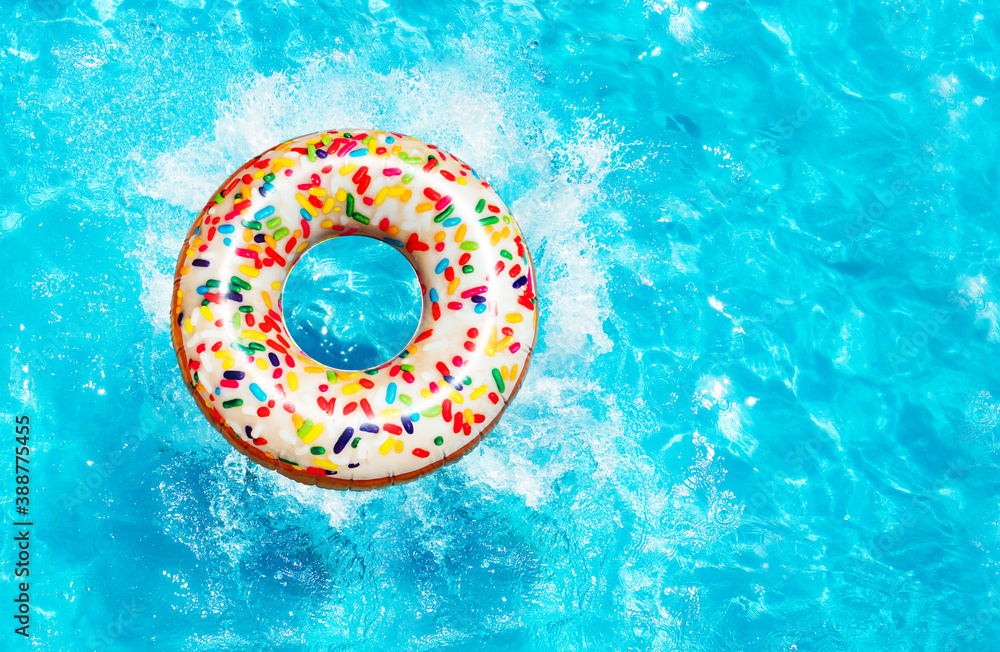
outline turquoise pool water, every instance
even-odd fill
[[[997,186],[999,23],[992,4],[980,2],[488,2],[243,3],[39,0],[5,4],[0,16],[1,242],[6,291],[0,310],[6,453],[0,462],[6,520],[1,571],[3,650],[807,650],[1000,650],[998,451],[1000,436]],[[367,495],[308,489],[248,463],[202,420],[178,373],[167,326],[175,255],[197,210],[232,169],[275,142],[316,129],[371,124],[435,142],[487,174],[518,217],[535,258],[544,309],[538,346],[526,383],[497,429],[465,460],[412,484]],[[15,420],[30,416],[31,640],[16,633]]]

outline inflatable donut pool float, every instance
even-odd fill
[[[247,162],[221,186],[193,223],[177,263],[172,304],[172,338],[184,378],[202,412],[232,445],[256,462],[300,482],[328,488],[365,490],[409,481],[464,456],[494,426],[522,383],[536,339],[538,314],[535,280],[529,252],[511,213],[488,182],[455,156],[415,139],[389,132],[352,129],[309,134],[280,144]],[[291,338],[283,318],[282,292],[288,273],[304,251],[325,239],[354,235],[372,237],[393,245],[407,257],[420,279],[424,310],[415,337],[400,354],[378,368],[347,372],[321,364],[302,351]]]

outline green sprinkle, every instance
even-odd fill
[[[499,252],[501,256],[510,260],[513,260],[513,257],[511,253],[505,249],[503,249]]]
[[[274,181],[276,177],[274,173],[267,173],[263,178],[264,181],[269,183]]]
[[[275,241],[279,241],[291,234],[290,231],[287,227],[283,227],[274,232],[273,237]]]
[[[361,223],[366,225],[370,224],[370,219],[360,213],[356,212],[352,214],[352,218],[357,221]]]
[[[435,216],[433,220],[435,223],[439,223],[443,221],[451,215],[454,211],[454,204],[450,204],[446,209],[436,216]]]
[[[420,412],[421,415],[428,418],[435,417],[441,414],[443,408],[439,405],[429,408],[424,410]]]
[[[239,277],[235,275],[231,277],[231,282],[235,285],[243,289],[248,290],[252,289],[251,285],[246,281]]]
[[[411,173],[406,173],[408,174],[403,175],[401,179],[401,183],[405,185],[412,181],[414,177],[415,176]]]
[[[235,343],[234,346],[239,350],[249,356],[254,355],[254,350],[244,345],[239,343]]]
[[[267,227],[271,229],[277,228],[281,223],[281,218],[277,216],[266,222]]]
[[[257,342],[252,342],[247,346],[253,351],[265,351],[267,347]]]
[[[220,193],[217,193],[214,198],[214,200],[217,204],[221,204],[224,200],[224,196]]]
[[[326,376],[328,381],[332,383],[339,382],[335,371],[330,370],[326,370]]]
[[[479,220],[483,226],[497,224],[500,220],[497,216],[490,217],[482,218]]]
[[[244,402],[242,399],[234,399],[228,400],[223,402],[223,408],[233,408],[242,406]]]
[[[408,357],[409,353],[409,351],[405,350],[401,352],[398,357],[402,359]]]
[[[404,364],[400,366],[403,371],[412,372],[414,371],[414,366],[409,364]]]
[[[471,241],[466,241],[461,243],[460,249],[468,251],[476,251],[479,247],[478,243]]]
[[[472,381],[471,377],[467,376],[462,381],[464,385],[471,385]]]
[[[233,324],[235,329],[240,329],[241,327],[241,314],[238,312],[233,314]]]
[[[470,274],[474,272],[474,267],[471,265],[466,265],[462,267],[462,270],[463,274]]]
[[[300,439],[305,437],[314,424],[312,421],[307,419],[303,424],[297,431],[297,435]]]
[[[241,224],[245,227],[254,230],[259,230],[263,227],[260,222],[255,220],[248,220],[242,219]]]
[[[311,144],[307,146],[307,155],[309,161],[315,161],[317,157],[316,156],[316,150],[315,146]]]
[[[279,457],[278,460],[287,464],[300,468],[298,464],[296,462],[282,458]]]
[[[486,205],[485,199],[480,199],[475,208],[476,213],[481,213],[485,207]]]
[[[492,370],[492,374],[499,392],[502,393],[505,391],[505,384],[499,369],[495,368]]]
[[[405,394],[400,394],[398,398],[404,404],[408,406],[412,405],[412,400],[410,396]]]
[[[358,445],[361,440],[360,437],[354,439],[351,443],[351,447],[356,449]]]
[[[325,454],[326,450],[323,446],[315,446],[310,449],[310,453],[313,455],[321,455]]]
[[[355,204],[355,200],[352,194],[348,192],[346,202],[346,213],[349,215],[353,215],[354,211]]]
[[[205,282],[208,287],[216,288],[220,286],[220,281],[215,279],[211,279]]]
[[[253,306],[248,305],[244,305],[239,307],[239,311],[245,313],[249,313],[253,312]]]
[[[208,306],[210,302],[206,299],[202,301],[201,305],[204,306]]]
[[[443,445],[444,441],[443,437],[439,436],[437,436],[434,440],[435,445],[439,446]]]
[[[328,146],[329,144],[333,142],[333,138],[328,134],[324,134],[321,138],[322,142],[326,145]]]

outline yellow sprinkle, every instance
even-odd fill
[[[260,341],[266,341],[267,337],[263,333],[253,330],[248,329],[241,332],[243,337]]]
[[[501,376],[501,377],[506,378],[508,375],[508,367],[505,365],[503,365],[500,370]]]
[[[473,400],[477,399],[489,390],[488,389],[487,385],[482,385],[476,389],[471,393],[470,398]]]
[[[466,423],[470,424],[474,424],[474,415],[471,409],[464,409],[463,414]]]
[[[184,323],[185,331],[189,334],[193,333],[193,326],[191,322],[190,318],[185,318]]]
[[[222,364],[222,368],[226,370],[230,369],[231,368],[235,365],[235,360],[231,358],[227,358],[229,359],[224,360]]]
[[[397,440],[395,444],[394,449],[396,453],[402,453],[404,449],[404,444],[402,440]]]
[[[189,273],[191,268],[188,266],[186,266],[181,269],[180,273],[181,275],[185,275]]]
[[[330,470],[336,470],[340,467],[338,465],[323,459],[318,458],[314,458],[313,461],[314,466],[325,469]]]
[[[512,366],[508,375],[508,380],[513,381],[517,378],[518,365],[516,364]]]
[[[289,372],[287,375],[289,389],[292,391],[296,391],[298,388],[298,381],[296,376],[294,372]],[[300,423],[297,427],[301,427]]]
[[[263,169],[261,169],[254,173],[253,176],[254,179],[259,179],[264,177],[267,173],[267,171]]]
[[[339,189],[338,189],[335,195],[337,201],[346,201],[347,194],[345,190],[341,188]]]
[[[421,389],[421,396],[426,399],[430,398],[432,394],[429,390],[425,388],[426,389]]]
[[[251,197],[252,192],[250,187],[248,185],[244,184],[241,190],[243,197]]]
[[[326,220],[321,223],[321,227],[324,228],[331,228],[335,225],[334,224],[332,220]],[[325,211],[325,206],[324,209]]]
[[[500,242],[501,238],[500,233],[493,233],[490,239],[491,246],[495,246]]]
[[[259,270],[254,267],[246,265],[239,265],[239,271],[244,274],[252,278],[256,278],[259,274]]]
[[[491,328],[491,332],[488,343],[491,344],[495,345],[497,341],[497,329],[495,325]]]
[[[484,232],[488,234],[492,233],[494,229],[492,225],[486,225],[484,228]]]
[[[396,236],[399,232],[399,228],[393,225],[394,226],[390,226],[387,230],[387,234],[391,236]]]
[[[388,196],[388,187],[383,187],[376,195],[374,202],[375,205],[381,205]]]
[[[277,248],[276,242],[270,234],[265,234],[265,243],[273,249]]]
[[[459,284],[459,278],[455,277],[449,284],[447,290],[448,295],[453,295]]]
[[[198,248],[202,243],[203,245],[203,240],[199,238],[196,238],[192,243],[192,250]]]
[[[456,243],[461,243],[464,239],[466,232],[466,224],[462,222],[457,230],[454,238]]]
[[[412,195],[412,190],[410,189],[405,189],[405,190],[400,196],[400,200],[403,202],[407,202],[411,199]]]
[[[416,345],[415,345],[410,344],[406,349],[409,355],[412,355],[416,353],[418,349],[417,349]]]
[[[510,336],[506,336],[500,341],[496,345],[496,350],[501,351],[507,348],[511,343],[514,337]]]
[[[311,365],[303,367],[306,373],[320,373],[325,371],[324,367],[320,367]]]
[[[325,189],[317,187],[309,188],[309,194],[319,197],[323,197],[327,195],[327,191]]]
[[[418,212],[426,212],[433,209],[433,204],[425,202],[417,205],[416,210]]]
[[[294,166],[295,162],[293,160],[285,158],[276,158],[272,163],[273,171],[279,171],[283,167],[290,167]]]
[[[201,306],[201,313],[208,321],[213,322],[215,321],[215,318],[208,306]]]
[[[358,383],[353,383],[345,386],[342,390],[343,394],[350,395],[355,393],[364,388]]]
[[[446,237],[446,233],[444,231],[440,231],[436,233],[434,237],[435,241],[439,243],[444,241]]]
[[[519,323],[523,321],[523,316],[519,313],[510,313],[506,315],[506,321],[509,323]]]
[[[506,226],[505,226],[502,232],[502,238],[506,239],[509,236],[510,232],[510,228]]]
[[[296,193],[295,197],[298,202],[311,216],[315,217],[318,215],[318,211],[316,209],[312,204],[308,202],[304,195],[300,193]]]
[[[337,371],[336,373],[338,380],[343,381],[349,380],[357,377],[361,375],[361,372],[345,372]]]
[[[328,213],[334,208],[335,204],[335,200],[333,197],[329,197],[324,203],[322,210],[324,214]],[[327,222],[324,222],[323,225],[325,226]],[[333,222],[330,222],[331,227]]]
[[[461,394],[456,391],[452,390],[449,394],[449,396],[455,403],[460,404],[464,403],[464,399]]]
[[[273,281],[272,284],[272,288],[276,290],[280,290],[281,288],[281,282],[279,281]]]
[[[250,244],[247,248],[258,253],[262,253],[263,252],[263,248],[258,244],[256,243],[252,243],[254,244]]]
[[[303,417],[296,413],[292,415],[293,424],[296,430],[300,429],[304,423]]]
[[[343,166],[340,170],[340,174],[343,176],[349,174],[356,169],[356,164],[350,163]],[[338,191],[338,195],[341,193]]]
[[[387,409],[380,412],[379,415],[382,419],[387,420],[394,420],[399,418],[401,413],[399,409]]]
[[[456,183],[460,185],[466,185],[467,181],[465,177],[460,177],[456,179]]]
[[[232,357],[232,351],[228,350],[220,350],[215,352],[215,357],[219,359],[224,359]]]
[[[262,370],[268,370],[268,365],[267,361],[263,358],[258,357],[255,361],[256,366]]]
[[[271,299],[266,291],[262,291],[262,297],[266,306],[269,310],[273,310]]]
[[[401,186],[395,186],[387,188],[387,192],[388,196],[393,197],[399,197],[404,193],[405,189]]]
[[[389,437],[380,447],[379,451],[382,455],[386,455],[393,449],[395,442],[394,438]]]
[[[322,423],[318,423],[313,426],[302,439],[302,443],[308,444],[312,442],[323,432],[325,427]]]
[[[246,243],[252,242],[254,234],[252,229],[245,228],[243,234],[243,238]]]
[[[398,155],[401,150],[401,146],[397,144],[395,145],[394,145],[390,152],[393,155]]]
[[[306,242],[302,242],[296,249],[296,253],[301,253],[303,250],[309,246],[309,242],[307,240]]]
[[[486,354],[490,357],[494,356],[496,352],[496,343],[491,343],[486,346],[485,350]]]

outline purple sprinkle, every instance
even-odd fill
[[[206,267],[210,266],[210,265],[209,261],[202,259],[194,259],[191,264],[194,266],[202,267]]]

